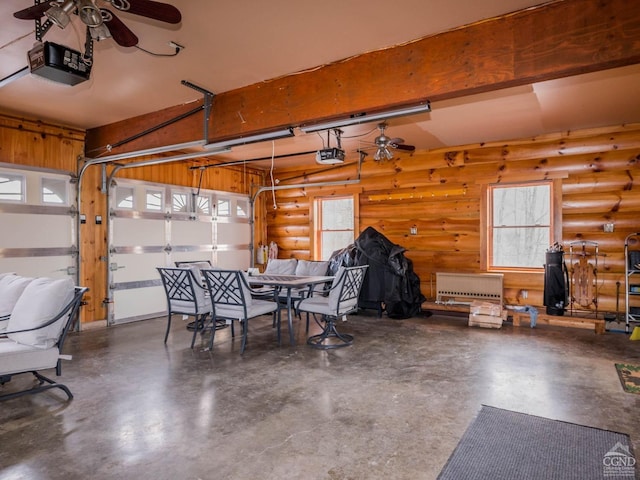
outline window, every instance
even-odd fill
[[[545,260],[545,253],[554,240],[554,220],[553,181],[544,181],[522,184],[488,186],[488,269],[522,269],[543,268]]]
[[[147,190],[146,192],[145,209],[148,211],[162,211],[164,198],[163,191],[159,190]]]
[[[172,193],[172,212],[181,212],[188,213],[189,211],[188,195],[185,193]]]
[[[248,201],[244,200],[238,199],[236,205],[236,215],[239,217],[247,217],[249,214],[248,205]]]
[[[134,190],[132,187],[128,187],[116,186],[116,208],[123,209],[133,210],[134,206]]]
[[[21,202],[25,202],[25,180],[23,176],[19,175],[0,172],[0,201]]]
[[[217,204],[217,214],[220,216],[230,216],[231,214],[231,201],[228,199],[218,199]]]
[[[211,201],[209,196],[198,196],[197,199],[197,212],[198,214],[207,215],[211,215]]]
[[[329,260],[332,253],[348,246],[354,242],[354,202],[353,197],[332,197],[330,198],[318,198],[315,203],[316,207],[316,251],[320,256],[320,260]]]
[[[43,177],[41,180],[41,189],[42,203],[55,204],[68,204],[68,185],[66,180],[62,179],[49,178]]]

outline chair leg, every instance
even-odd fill
[[[67,386],[56,382],[42,375],[36,371],[30,371],[37,378],[39,382],[38,386],[17,392],[6,394],[0,396],[0,401],[8,400],[29,394],[34,394],[42,392],[49,389],[58,388],[64,391],[69,400],[73,399],[73,395]]]
[[[312,336],[307,339],[307,344],[314,348],[325,349],[333,349],[352,345],[354,338],[353,336],[349,334],[339,333],[336,328],[334,317],[330,317],[324,316],[325,326],[323,330],[320,334]],[[335,339],[338,341],[332,341],[329,339]]]
[[[212,328],[210,340],[208,349],[211,351],[213,348],[214,341],[215,337],[216,327],[216,319],[214,315],[212,318]]]
[[[245,318],[242,322],[242,334],[243,334],[240,354],[242,355],[243,354],[246,347],[248,332],[248,319]]]
[[[171,311],[169,311],[168,316],[167,324],[167,328],[165,333],[164,342],[166,345],[168,337],[171,325],[171,321],[172,315]]]

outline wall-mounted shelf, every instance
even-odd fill
[[[629,333],[631,323],[640,323],[640,233],[633,233],[626,236],[624,249],[625,253],[625,332]]]

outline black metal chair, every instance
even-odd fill
[[[321,333],[308,338],[307,344],[315,348],[328,349],[337,348],[351,345],[354,339],[352,335],[338,332],[336,326],[337,320],[358,310],[358,298],[368,266],[356,266],[354,267],[341,267],[338,271],[330,289],[325,291],[326,296],[313,292],[313,295],[300,301],[297,306],[298,312],[307,312],[307,329],[309,320],[308,313],[313,314],[315,321],[324,328]],[[320,321],[316,316],[320,315]]]
[[[166,344],[170,330],[172,317],[175,313],[195,317],[191,347],[193,348],[198,331],[204,332],[207,318],[211,313],[212,308],[210,300],[200,278],[198,278],[192,268],[156,267],[159,273],[165,290],[168,311],[167,318],[167,327],[164,338],[164,343]]]
[[[58,388],[64,391],[70,401],[74,397],[67,386],[43,375],[40,371],[55,368],[56,377],[62,374],[62,360],[72,358],[61,354],[67,334],[76,321],[83,296],[89,289],[85,287],[75,287],[72,299],[58,312],[35,327],[16,330],[9,330],[2,332],[0,340],[0,386],[8,383],[14,376],[27,373],[31,373],[38,381],[38,385],[19,391],[0,395],[0,401],[12,399],[23,395],[39,393],[49,389]],[[51,347],[33,346],[23,343],[23,339],[17,336],[27,333],[38,338],[49,333],[60,329]]]
[[[247,340],[249,319],[269,313],[278,314],[278,304],[274,301],[252,298],[252,291],[241,270],[202,269],[209,293],[212,305],[212,319],[214,323],[222,319],[232,321],[232,327],[234,319],[242,324],[242,340],[240,353],[243,354],[245,349]],[[211,334],[209,348],[212,349],[215,336],[215,328]],[[278,339],[280,335],[279,328],[280,322],[278,320]]]

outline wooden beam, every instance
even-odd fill
[[[633,64],[640,63],[640,11],[635,2],[624,0],[563,0],[482,22],[384,50],[371,52],[307,72],[287,76],[219,94],[214,98],[210,126],[210,141],[287,125],[294,126],[417,102],[426,98],[436,101]],[[98,149],[168,120],[194,107],[191,103],[90,130],[87,136],[87,151]],[[133,141],[112,152],[116,153],[203,139],[203,112]]]

